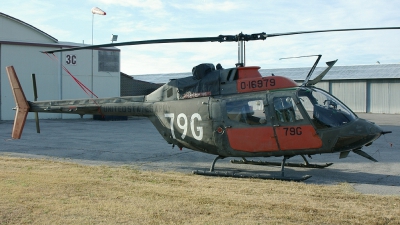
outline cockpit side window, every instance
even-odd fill
[[[304,89],[299,89],[298,94],[301,103],[307,111],[315,126],[320,129],[323,128],[336,127],[344,125],[356,119],[356,115],[342,103],[338,100],[329,94],[319,89],[313,88],[302,88]]]
[[[240,100],[230,101],[226,103],[226,107],[227,117],[231,120],[238,122],[245,123],[249,125],[258,125],[267,123],[266,118],[264,111],[264,107],[263,100],[261,99],[252,99],[250,100]]]
[[[275,97],[273,100],[275,115],[278,121],[283,122],[295,122],[300,120],[304,120],[296,105],[292,97],[288,96],[284,96],[282,97]]]

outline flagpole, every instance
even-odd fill
[[[92,14],[92,46],[94,43],[93,44],[94,24],[94,16],[95,14],[102,15],[106,15],[106,12],[105,12],[97,7],[93,7],[91,10]],[[93,85],[94,79],[94,67],[93,63],[94,59],[93,51],[94,51],[92,48],[91,57],[91,89],[92,95],[91,93],[91,98],[93,98],[94,88],[94,83]]]
[[[92,90],[91,98],[93,98],[93,89],[94,71],[93,66],[94,68],[93,61],[93,49],[91,49],[91,92]],[[92,46],[93,44],[93,35],[94,19],[94,13],[92,13]]]

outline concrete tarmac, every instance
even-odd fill
[[[215,156],[186,149],[172,148],[161,136],[147,118],[135,118],[125,121],[98,121],[86,119],[66,120],[40,120],[41,134],[36,134],[35,121],[27,120],[21,140],[11,140],[12,121],[0,121],[0,155],[34,158],[47,158],[52,160],[69,161],[91,165],[126,165],[137,169],[148,170],[173,171],[189,173],[194,170],[208,170]],[[339,154],[326,154],[313,156],[308,162],[322,164],[332,162],[333,166],[323,169],[295,168],[286,167],[284,175],[299,177],[305,175],[313,176],[304,182],[314,184],[323,184],[330,185],[344,182],[349,183],[359,192],[369,194],[392,195],[400,195],[400,115],[370,114],[358,114],[360,118],[365,118],[378,124],[386,131],[394,132],[383,136],[369,146],[362,149],[380,162],[373,162],[351,152],[347,158],[339,159]],[[236,165],[229,162],[232,158],[227,158],[216,162],[215,171],[232,171],[240,173],[248,173],[248,172],[280,176],[280,167],[245,165]],[[280,162],[281,158],[255,158],[252,160],[264,160]],[[302,157],[295,157],[288,160],[288,162],[302,162]]]

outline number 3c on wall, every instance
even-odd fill
[[[73,64],[71,65],[76,65],[77,63],[76,59],[76,55],[66,55],[66,64],[70,65]]]

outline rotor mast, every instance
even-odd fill
[[[245,42],[243,40],[239,40],[241,41],[238,41],[238,63],[235,65],[238,67],[245,66]]]
[[[236,65],[238,67],[244,67],[245,65],[245,43],[243,39],[239,39],[238,40],[238,61]],[[241,33],[237,36],[240,38],[240,35],[244,35]]]
[[[242,32],[238,34],[233,41],[239,42],[238,43],[238,61],[236,65],[237,67],[241,67],[245,66],[246,62],[246,56],[245,52],[246,50],[245,43],[246,41],[255,40],[265,40],[267,36],[266,33],[262,32],[263,33],[258,33],[247,35],[249,34],[243,34]]]

